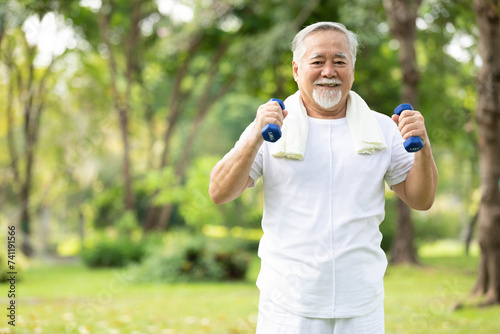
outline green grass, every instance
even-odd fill
[[[135,334],[156,333],[160,334],[229,333],[254,333],[257,317],[258,291],[254,284],[255,276],[258,271],[258,261],[256,261],[247,282],[233,283],[163,284],[134,284],[126,271],[109,269],[89,270],[80,265],[38,266],[28,269],[23,281],[18,283],[17,290],[18,317],[15,331],[7,325],[5,318],[0,325],[0,333],[46,333],[55,334],[78,333]],[[389,267],[385,279],[386,334],[439,333],[500,333],[500,307],[484,308],[465,308],[452,312],[453,305],[466,299],[475,279],[478,256],[466,257],[457,255],[441,257],[434,255],[422,257],[423,267]],[[7,304],[8,299],[4,296],[0,301],[2,306]],[[7,285],[0,285],[0,289],[6,294]]]
[[[19,296],[18,301],[19,307],[17,333],[137,333],[251,333],[255,327],[258,298],[258,292],[255,286],[249,282],[216,284],[212,283],[186,284],[133,284],[131,278],[125,271],[104,269],[90,271],[81,265],[67,265],[54,267],[34,268],[26,274],[27,279],[18,286]]]
[[[439,257],[435,256],[422,259],[423,267],[409,267],[405,266],[389,267],[385,277],[386,298],[385,302],[386,320],[386,334],[407,333],[452,333],[457,334],[484,333],[500,333],[500,324],[498,320],[500,313],[500,307],[484,308],[478,308],[468,307],[453,311],[455,304],[467,301],[470,291],[475,283],[477,262],[477,257]]]

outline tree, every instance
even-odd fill
[[[483,63],[477,76],[477,87],[478,97],[476,118],[479,128],[479,141],[481,188],[481,198],[478,219],[478,237],[481,253],[477,281],[472,292],[477,296],[484,296],[483,305],[500,304],[500,152],[500,39],[499,4],[498,0],[474,0],[473,7],[476,14],[479,31],[478,47]]]
[[[204,120],[213,105],[233,88],[237,79],[241,79],[242,74],[255,76],[258,66],[262,66],[261,61],[254,64],[245,64],[245,70],[235,71],[234,69],[240,66],[241,61],[255,50],[255,45],[265,45],[258,50],[261,54],[266,52],[281,55],[282,42],[293,31],[297,30],[317,7],[319,0],[314,0],[303,6],[302,1],[298,1],[299,12],[292,20],[279,24],[273,24],[272,18],[274,14],[272,10],[266,10],[264,16],[256,17],[255,13],[258,7],[263,5],[250,2],[237,6],[223,5],[218,1],[213,1],[213,5],[209,9],[200,7],[199,15],[203,17],[212,17],[213,21],[208,28],[195,25],[194,32],[189,38],[185,50],[180,49],[178,56],[180,66],[175,70],[173,87],[169,95],[167,120],[163,140],[163,147],[159,168],[174,166],[177,175],[180,182],[184,180],[194,141]],[[177,128],[182,116],[189,113],[190,101],[196,101],[192,127],[185,132],[188,134],[179,159],[175,162],[169,161],[173,134]],[[144,224],[145,229],[166,229],[174,206],[170,203],[159,206],[151,206]],[[225,31],[219,27],[228,19],[236,18],[242,23],[237,32]],[[202,90],[185,85],[194,78],[203,84]],[[200,68],[199,61],[200,57],[209,60],[204,67]],[[289,16],[296,8],[282,10]],[[273,68],[273,64],[267,59],[267,68]],[[223,68],[233,68],[228,74]],[[277,80],[281,84],[285,80]]]
[[[43,115],[46,105],[46,94],[53,82],[50,81],[53,66],[62,54],[52,56],[48,65],[44,67],[36,66],[35,61],[37,54],[37,48],[36,41],[26,39],[30,29],[37,30],[35,20],[39,25],[41,20],[34,16],[28,22],[29,12],[20,6],[18,7],[13,5],[0,12],[2,23],[0,27],[0,45],[2,52],[2,60],[6,66],[8,81],[6,112],[7,128],[7,145],[13,182],[13,189],[18,198],[21,235],[21,250],[30,257],[35,252],[31,242],[32,222],[31,212],[33,207],[32,196],[34,173],[36,166],[36,152]],[[22,111],[22,120],[15,116],[16,111]],[[18,127],[18,122],[22,123],[22,127]],[[19,139],[22,144],[18,145]]]
[[[227,51],[229,46],[227,38],[221,38],[215,37],[216,42],[210,45],[218,45],[214,50],[204,50],[203,39],[209,39],[213,28],[208,30],[200,30],[192,35],[186,51],[180,53],[184,58],[175,74],[174,86],[169,95],[168,105],[169,113],[166,119],[165,130],[163,137],[163,149],[161,154],[159,168],[162,169],[168,166],[174,166],[175,162],[169,162],[169,154],[171,150],[171,142],[174,132],[178,127],[181,117],[188,109],[187,104],[191,101],[196,100],[194,120],[189,130],[181,156],[177,163],[176,174],[181,182],[185,175],[186,169],[194,140],[204,119],[214,103],[227,93],[232,86],[234,79],[234,74],[222,83],[217,81],[217,76],[221,72],[220,68],[223,58]],[[150,206],[144,225],[145,229],[165,229],[172,214],[173,205],[169,203],[159,207],[154,205]],[[182,84],[194,77],[197,82],[203,82],[201,94],[197,96],[197,91],[192,87],[182,89]],[[196,61],[200,55],[208,61],[204,67],[200,68]],[[194,72],[189,70],[193,67],[199,67]]]
[[[91,46],[92,51],[97,52],[107,61],[107,75],[108,84],[105,93],[109,95],[118,121],[122,146],[121,158],[123,197],[123,206],[126,211],[136,211],[136,200],[134,190],[134,166],[132,156],[131,120],[136,115],[140,114],[140,109],[151,109],[146,92],[139,98],[139,102],[133,105],[134,90],[144,88],[144,81],[145,55],[150,44],[154,43],[157,35],[153,34],[146,35],[141,31],[145,21],[152,20],[150,16],[158,16],[156,2],[151,0],[145,1],[103,0],[99,6],[93,7],[86,7],[79,1],[52,1],[57,4],[58,11],[71,20],[73,26]]]
[[[415,0],[411,1],[401,0],[384,0],[383,2],[390,23],[391,31],[400,44],[399,49],[399,59],[403,74],[403,85],[401,95],[401,101],[416,106],[418,103],[418,86],[419,76],[414,45],[416,36],[416,20],[422,0]],[[416,251],[413,243],[414,237],[414,230],[411,218],[411,210],[402,200],[398,199],[398,211],[396,237],[391,252],[391,263],[418,263]]]
[[[138,81],[138,76],[142,67],[140,63],[141,42],[140,37],[141,37],[139,24],[141,20],[147,16],[143,9],[148,2],[136,0],[126,4],[110,0],[104,2],[99,11],[98,15],[99,27],[101,38],[109,53],[108,59],[110,80],[115,109],[119,118],[120,129],[123,147],[123,158],[122,162],[124,193],[124,206],[126,210],[135,210],[135,198],[132,186],[132,165],[130,155],[129,123],[131,104],[130,100],[133,84]],[[122,43],[115,43],[115,47],[111,40],[114,33],[113,29],[120,27],[126,31],[126,38],[122,38]],[[120,17],[113,20],[119,23],[112,27],[112,21],[115,15]],[[124,58],[122,62],[119,62],[117,52]],[[121,88],[120,81],[123,81],[125,87]],[[129,21],[123,18],[129,16]]]
[[[165,118],[165,129],[163,133],[163,146],[157,168],[162,169],[176,165],[171,156],[172,146],[172,141],[175,132],[180,126],[183,116],[194,110],[194,121],[191,126],[186,132],[188,134],[179,159],[175,168],[178,180],[183,180],[194,140],[203,120],[211,108],[232,86],[234,79],[234,74],[227,77],[221,74],[220,67],[228,50],[231,34],[224,34],[216,25],[228,12],[232,8],[216,2],[213,8],[199,8],[201,15],[212,20],[209,27],[201,27],[196,23],[186,24],[189,28],[177,33],[188,41],[179,45],[173,58],[176,64],[171,74],[173,83],[166,102],[168,112]],[[173,209],[173,203],[165,203],[158,205],[151,200],[143,225],[146,230],[157,229],[165,229],[168,225]],[[175,31],[187,27],[179,27],[174,24],[170,28]],[[161,184],[152,194],[153,198],[158,195]],[[189,82],[197,82],[197,85],[187,84]],[[222,83],[219,78],[225,78]],[[195,105],[189,105],[195,100]]]

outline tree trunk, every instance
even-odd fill
[[[467,228],[465,240],[465,255],[469,255],[471,242],[472,242],[474,231],[477,224],[478,217],[479,215],[479,210],[470,221]]]
[[[81,249],[84,249],[85,247],[85,219],[81,206],[78,210],[78,232],[80,241]]]
[[[403,201],[398,198],[398,204],[397,227],[394,243],[391,248],[390,253],[390,262],[394,264],[417,264],[419,263],[413,242],[414,238],[414,231],[411,219],[411,213],[410,209]]]
[[[476,116],[479,127],[479,144],[481,187],[481,198],[478,219],[478,239],[481,251],[480,262],[477,282],[473,290],[474,295],[484,297],[482,305],[500,304],[500,34],[498,0],[475,0],[473,4],[477,19],[479,30],[478,48],[483,64],[478,74],[477,83],[478,99]]]
[[[28,132],[25,134],[26,144],[25,156],[26,166],[23,180],[21,185],[20,198],[20,222],[22,234],[22,239],[21,248],[22,252],[28,256],[32,256],[34,252],[30,239],[31,233],[31,217],[30,212],[31,200],[31,193],[34,159],[34,138],[31,136],[28,127]]]
[[[119,90],[118,83],[120,72],[117,64],[114,50],[109,38],[111,31],[109,26],[111,21],[112,11],[106,6],[102,6],[99,19],[101,37],[109,52],[108,62],[115,108],[118,115],[123,146],[123,159],[122,166],[124,193],[124,205],[126,210],[135,210],[135,197],[132,185],[132,166],[130,156],[129,123],[131,89],[134,82],[134,70],[137,66],[137,45],[139,33],[139,22],[141,18],[141,1],[135,0],[132,4],[130,13],[131,19],[125,51],[126,62],[124,74],[126,83],[126,87],[125,92]]]
[[[45,257],[50,255],[50,232],[51,210],[50,206],[45,204],[41,206],[39,234],[40,236],[40,253]]]
[[[235,79],[234,77],[226,82],[215,94],[212,91],[218,71],[220,62],[228,49],[229,45],[226,43],[219,46],[212,63],[212,68],[209,74],[208,81],[202,94],[198,101],[196,109],[198,110],[193,122],[186,141],[184,147],[181,157],[176,167],[176,174],[179,178],[180,182],[184,183],[185,176],[188,163],[191,157],[191,153],[193,145],[203,122],[212,106],[230,90],[234,83]],[[165,229],[168,225],[173,212],[174,204],[166,204],[161,210],[157,224],[157,229]]]
[[[10,164],[14,179],[14,183],[18,184],[20,180],[18,163],[19,159],[18,154],[16,148],[14,134],[14,117],[13,112],[14,90],[14,81],[13,77],[14,71],[13,72],[14,66],[12,57],[8,57],[7,63],[8,75],[11,78],[9,82],[7,106],[6,110],[7,114],[6,118],[7,122],[7,136],[8,150],[10,158]]]
[[[38,141],[41,118],[44,108],[43,102],[47,79],[51,74],[56,58],[53,59],[41,77],[39,81],[36,80],[33,62],[35,55],[35,48],[30,46],[25,40],[24,47],[27,70],[27,79],[23,80],[20,67],[16,66],[13,50],[10,46],[5,50],[3,55],[5,59],[10,80],[8,92],[7,117],[7,132],[8,150],[10,161],[10,166],[13,172],[14,183],[19,202],[19,222],[21,234],[20,238],[21,242],[20,249],[26,256],[32,256],[34,251],[31,239],[31,216],[30,211],[32,206],[31,195],[36,146]],[[15,143],[15,119],[13,115],[14,84],[17,84],[17,91],[19,104],[23,109],[23,131],[22,136],[24,143],[22,151],[18,152]]]
[[[173,134],[181,115],[182,109],[182,102],[189,97],[189,93],[183,93],[181,90],[181,85],[183,80],[186,76],[190,65],[197,51],[200,46],[201,34],[196,34],[190,39],[187,51],[187,57],[177,71],[174,82],[174,86],[169,96],[168,107],[169,113],[166,122],[166,129],[163,135],[163,149],[160,158],[159,169],[165,168],[168,164],[168,154],[170,150],[170,145]],[[164,212],[163,206],[158,206],[151,203],[147,211],[146,217],[143,223],[143,229],[147,231],[160,228],[158,227],[160,219],[165,221],[165,217],[170,216],[169,212]],[[153,199],[158,194],[159,190],[157,189],[152,196]]]
[[[399,59],[402,71],[403,81],[403,85],[401,95],[401,101],[405,103],[409,103],[416,107],[418,99],[418,86],[419,76],[414,45],[416,33],[416,20],[419,8],[422,0],[416,0],[412,1],[404,0],[384,0],[383,3],[390,23],[392,35],[397,39],[400,44],[399,51]],[[398,214],[396,235],[394,244],[391,250],[391,263],[401,263],[418,264],[418,259],[417,254],[413,242],[414,236],[414,232],[410,209],[403,201],[398,198]]]
[[[33,255],[34,251],[30,238],[31,238],[31,218],[29,209],[30,207],[30,184],[24,181],[20,194],[20,214],[21,238],[21,250],[26,256],[30,257]]]
[[[135,206],[135,198],[132,186],[132,180],[131,163],[130,154],[129,127],[128,116],[129,110],[129,106],[126,107],[126,109],[121,107],[118,113],[120,118],[120,126],[122,138],[123,148],[123,160],[122,165],[124,185],[124,202],[126,210],[134,210]]]

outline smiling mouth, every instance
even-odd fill
[[[338,87],[342,85],[342,83],[340,82],[325,83],[321,82],[316,82],[315,84],[321,87],[325,87],[332,88]]]

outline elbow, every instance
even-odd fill
[[[427,211],[432,208],[433,205],[435,200],[435,196],[433,196],[426,201],[422,201],[412,206],[413,209],[420,211]]]
[[[224,201],[223,199],[216,196],[214,196],[210,195],[211,198],[214,204],[220,205],[221,204],[225,204],[229,201]]]
[[[230,201],[228,200],[227,200],[221,192],[220,190],[213,186],[212,182],[209,187],[209,195],[214,204],[224,204],[228,202]]]
[[[223,198],[223,194],[221,192],[221,187],[217,185],[219,184],[214,180],[214,172],[213,170],[210,176],[210,179],[208,192],[211,199],[215,204],[224,204]]]
[[[210,185],[209,190],[209,195],[214,204],[223,204],[223,202],[219,195],[218,195],[217,191],[213,189],[212,185]]]
[[[433,204],[434,204],[437,192],[437,179],[431,187],[430,186],[431,191],[426,194],[428,195],[423,198],[421,198],[419,202],[417,207],[414,209],[421,211],[427,211],[432,208]]]
[[[432,208],[432,203],[430,204],[426,204],[417,206],[412,209],[414,209],[418,211],[427,211]]]
[[[225,204],[230,202],[238,198],[245,189],[247,188],[248,184],[241,184],[233,182],[227,182],[226,180],[222,180],[220,183],[218,178],[211,178],[209,188],[209,195],[212,201],[216,204]]]

